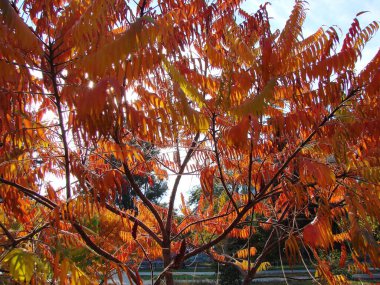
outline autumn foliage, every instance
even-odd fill
[[[380,52],[361,70],[355,69],[363,48],[380,26],[376,21],[363,28],[356,17],[345,36],[339,37],[335,28],[321,28],[311,35],[302,35],[302,25],[305,18],[305,2],[297,0],[283,30],[271,30],[266,4],[259,6],[256,13],[250,14],[241,9],[239,0],[217,0],[209,4],[201,0],[159,2],[142,0],[137,4],[118,0],[76,1],[52,0],[0,1],[0,241],[1,269],[17,282],[73,284],[92,284],[121,278],[124,271],[132,284],[143,284],[137,269],[143,260],[163,259],[165,268],[155,282],[165,279],[167,284],[173,284],[172,271],[200,252],[206,252],[216,261],[239,268],[247,285],[255,276],[256,272],[268,268],[267,254],[280,246],[289,263],[299,262],[307,251],[316,264],[318,276],[331,284],[346,283],[345,277],[334,275],[324,253],[336,248],[341,249],[340,267],[351,265],[366,273],[371,266],[379,267],[380,247],[372,232],[380,219],[380,127]],[[153,204],[135,180],[136,175],[168,179],[168,173],[174,174],[174,186],[170,189],[166,206]],[[199,176],[202,193],[196,208],[190,208],[182,198],[181,212],[175,211],[175,201],[180,199],[178,189],[181,178],[187,174]],[[126,183],[135,194],[134,208],[121,210],[115,199]],[[246,240],[245,246],[230,256],[219,251],[218,244],[229,237]],[[269,237],[261,253],[252,245],[258,226],[268,231]],[[149,145],[162,151],[149,157]]]

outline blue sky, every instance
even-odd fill
[[[341,33],[340,37],[343,39],[357,13],[363,11],[370,11],[361,15],[358,18],[362,28],[374,20],[380,21],[380,1],[376,0],[316,0],[309,0],[305,7],[308,9],[304,26],[304,35],[307,36],[316,31],[319,27],[323,27],[327,28],[331,26],[335,26],[341,29]],[[295,0],[269,0],[268,11],[270,17],[272,18],[271,25],[274,29],[281,29],[284,25],[290,14]],[[358,65],[358,69],[363,68],[368,61],[376,54],[380,46],[380,32],[378,32],[374,38],[370,41],[364,50],[362,60]],[[260,4],[265,3],[257,0],[247,0],[241,7],[248,12],[255,12]]]

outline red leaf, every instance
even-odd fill
[[[333,237],[331,229],[331,222],[326,218],[322,218],[316,217],[310,224],[304,227],[303,233],[303,237],[305,244],[306,244],[313,248],[322,248],[327,249],[332,245],[333,241]]]
[[[148,183],[150,186],[151,187],[155,186],[154,185],[154,182],[151,176],[148,176],[147,180],[148,178]]]

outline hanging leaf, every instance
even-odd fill
[[[249,253],[250,256],[252,256],[256,255],[257,251],[258,250],[254,247],[250,247],[248,251],[248,249],[243,249],[236,252],[238,258],[247,258]]]
[[[202,190],[205,196],[209,201],[211,204],[213,200],[214,184],[214,176],[216,169],[215,167],[207,167],[202,170],[200,175],[200,179]]]
[[[260,263],[260,264],[256,272],[259,272],[268,270],[271,266],[272,265],[268,262],[264,262]]]
[[[333,236],[331,228],[331,223],[328,218],[322,218],[316,217],[311,223],[304,227],[303,232],[303,239],[306,244],[313,248],[322,248],[327,249],[331,247],[333,243]]]
[[[235,114],[240,116],[243,115],[253,114],[255,116],[260,114],[273,95],[274,93],[274,89],[277,83],[277,82],[274,78],[267,83],[262,91],[258,94],[248,99],[240,105],[232,109],[232,114]]]
[[[285,253],[289,263],[291,265],[295,264],[299,259],[300,255],[300,251],[296,236],[294,235],[290,235],[288,239],[285,242]]]
[[[228,145],[232,146],[237,149],[240,149],[246,146],[248,141],[248,132],[250,125],[250,116],[245,116],[239,123],[232,127],[228,129],[225,133],[225,139]]]
[[[19,16],[11,5],[9,1],[5,0],[0,0],[0,4],[1,16],[4,22],[16,36],[18,41],[22,48],[26,50],[31,52],[35,52],[39,55],[42,51],[42,49],[38,39],[36,36],[26,24],[20,16]]]
[[[163,61],[164,66],[166,70],[176,83],[178,83],[181,89],[188,98],[193,101],[197,103],[200,108],[203,107],[204,103],[204,99],[194,86],[189,82],[188,82],[184,76],[180,74],[178,70],[164,58]]]
[[[32,280],[33,275],[35,274],[36,270],[43,274],[46,274],[48,269],[36,255],[23,249],[19,248],[15,248],[7,254],[3,260],[2,259],[2,264],[6,264],[8,267],[11,275],[16,281],[28,283]]]
[[[103,47],[94,53],[88,55],[80,62],[81,66],[93,76],[98,75],[103,75],[107,68],[111,67],[113,64],[117,64],[121,60],[126,60],[129,54],[135,51],[139,48],[143,48],[142,44],[146,44],[147,40],[142,38],[147,34],[142,33],[143,25],[143,18],[139,18],[137,21],[130,25],[129,29],[125,33],[115,40],[107,44]]]

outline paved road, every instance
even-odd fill
[[[307,275],[307,271],[303,269],[299,269],[291,270],[287,269],[283,271],[281,270],[270,270],[258,272],[257,275],[274,275],[283,274],[284,271],[285,273],[286,274],[291,274],[306,273]],[[215,275],[215,272],[211,271],[193,271],[195,272],[189,271],[177,271],[172,273],[175,275]],[[147,271],[143,271],[145,272],[140,272],[138,273],[142,276],[150,276],[151,272]],[[156,271],[158,272],[154,272],[154,275],[158,275],[161,271]],[[312,269],[311,268],[310,272],[313,273],[316,271]]]
[[[208,276],[215,275],[215,272],[205,272],[199,271],[193,272],[187,271],[179,272],[181,271],[177,271],[172,273],[174,274],[172,275],[203,275]],[[139,272],[140,276],[150,276],[151,274],[151,272]],[[160,274],[162,272],[154,272],[154,276],[156,276]]]
[[[284,272],[289,279],[294,280],[307,280],[311,279],[310,275],[306,270],[302,269],[288,270],[281,271],[283,270],[272,270],[264,271],[257,273],[257,279],[254,280],[253,283],[278,282],[283,282],[286,280],[283,276]],[[215,272],[209,271],[205,272],[199,271],[192,272],[186,271],[177,271],[172,274],[177,275],[187,275],[196,277],[198,281],[200,276],[211,276],[215,275]],[[380,273],[374,273],[371,277],[366,274],[357,274],[353,275],[353,280],[380,280]],[[124,273],[123,275],[123,284],[117,281],[113,284],[124,285],[129,285],[128,278]],[[140,276],[150,276],[152,273],[144,271],[145,272],[140,272]],[[151,280],[145,280],[143,284],[151,284]],[[310,273],[314,275],[315,270],[310,269]],[[154,272],[154,276],[158,276],[160,272]],[[209,284],[214,284],[212,280]],[[114,279],[118,279],[116,275]]]

